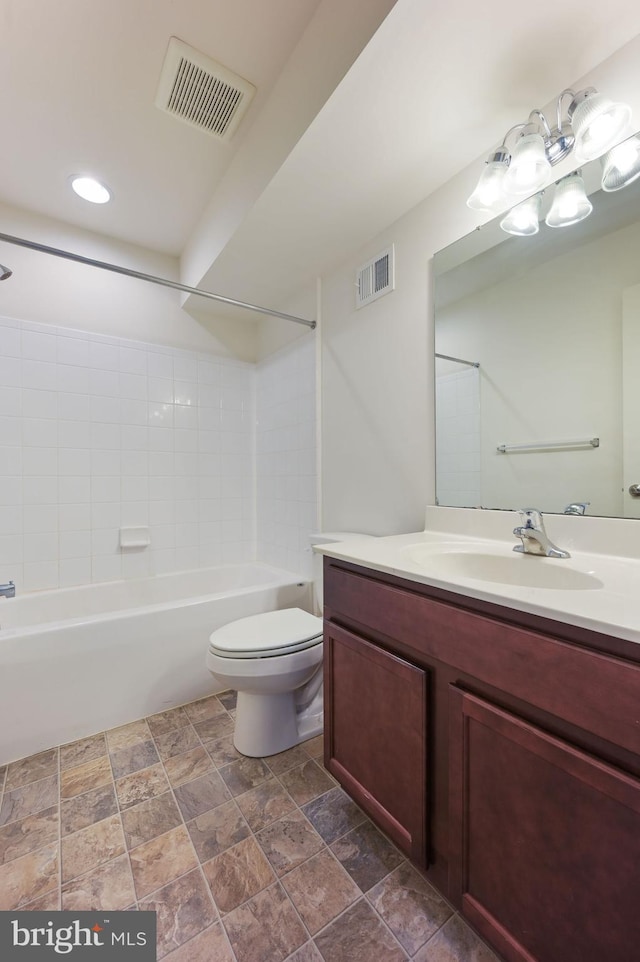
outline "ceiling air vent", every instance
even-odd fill
[[[169,43],[162,70],[155,105],[177,118],[224,141],[230,140],[256,91],[254,86],[215,61],[173,36]]]
[[[394,289],[394,247],[392,246],[370,260],[357,271],[356,282],[356,308],[362,307]]]

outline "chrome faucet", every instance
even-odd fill
[[[515,527],[513,533],[522,540],[522,544],[514,546],[513,550],[517,552],[555,558],[570,558],[569,552],[559,548],[550,541],[545,530],[541,512],[536,509],[528,509],[519,509],[522,525]]]
[[[6,584],[0,584],[0,597],[11,598],[15,596],[15,586],[13,581],[10,581]]]
[[[563,514],[574,515],[579,515],[581,516],[586,514],[586,509],[590,504],[590,502],[575,502],[567,505],[564,510]]]

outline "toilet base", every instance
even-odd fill
[[[251,757],[264,757],[280,753],[323,732],[322,692],[302,713],[296,709],[296,692],[266,695],[239,691],[237,699],[234,746],[241,754]]]

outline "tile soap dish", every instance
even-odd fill
[[[147,547],[151,544],[150,534],[150,530],[148,526],[131,526],[129,527],[120,527],[120,549],[133,548],[142,548]]]

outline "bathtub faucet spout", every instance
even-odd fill
[[[15,596],[15,586],[13,581],[10,581],[6,584],[0,584],[0,597],[11,598]]]

